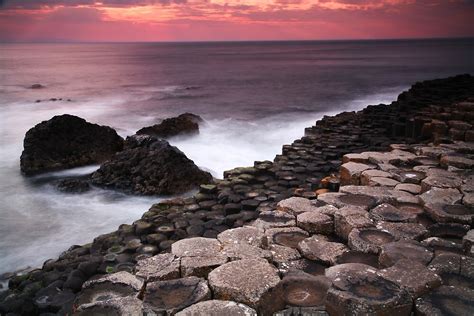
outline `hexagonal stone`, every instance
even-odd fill
[[[338,208],[342,208],[348,206],[353,206],[363,208],[367,210],[372,207],[376,204],[376,200],[372,197],[366,195],[360,194],[356,194],[334,193],[331,192],[329,193],[322,194],[318,196],[318,201],[334,206]],[[347,186],[343,188],[349,187],[354,187],[352,186]],[[357,188],[362,188],[361,186]],[[343,189],[342,187],[341,193]]]
[[[296,260],[301,259],[301,255],[298,250],[290,247],[281,246],[281,245],[272,244],[269,249],[272,255],[272,262],[276,264],[278,266],[284,263],[288,263],[288,262]]]
[[[372,266],[360,263],[347,263],[343,264],[338,264],[328,268],[325,271],[325,276],[331,280],[332,281],[333,281],[340,277],[344,277],[352,272],[367,271],[371,273],[375,273],[379,270],[373,268]]]
[[[351,153],[349,154],[345,154],[342,159],[342,162],[345,163],[349,162],[364,163],[369,163],[368,156],[368,154],[366,153]]]
[[[143,302],[145,311],[149,313],[163,313],[172,314],[184,308],[201,301],[206,300],[211,298],[211,293],[206,280],[195,277],[187,277],[179,279],[153,282],[147,284],[146,290],[144,296]]]
[[[366,208],[364,209],[369,209],[379,204],[386,203],[392,204],[396,203],[399,198],[412,195],[408,193],[403,191],[394,190],[390,188],[386,187],[380,187],[358,186],[345,186],[340,188],[340,192],[352,195],[365,196],[372,199],[372,203],[369,205],[355,205]]]
[[[474,159],[470,159],[464,156],[456,156],[446,155],[441,157],[440,161],[441,165],[446,167],[450,166],[455,167],[461,169],[473,169],[474,167]]]
[[[442,284],[441,277],[430,270],[424,265],[416,261],[401,259],[395,263],[392,267],[381,270],[380,273],[383,277],[397,284],[408,291],[414,298],[416,298],[429,292]]]
[[[267,250],[247,244],[243,243],[239,243],[235,244],[226,244],[222,250],[222,254],[229,258],[230,261],[245,259],[262,259],[271,260],[272,256],[271,251]]]
[[[309,233],[297,227],[287,227],[283,228],[273,228],[265,230],[265,235],[266,235],[270,244],[275,244],[279,245],[293,248],[297,248],[299,242],[309,237]]]
[[[280,280],[277,269],[265,261],[256,259],[244,259],[227,263],[213,270],[208,276],[209,284],[213,291],[214,297],[218,299],[231,300],[242,303],[254,308],[258,307],[261,297],[269,290],[277,285]]]
[[[395,170],[391,171],[393,178],[398,181],[405,184],[418,184],[426,177],[425,173],[421,171],[411,170]]]
[[[381,248],[381,252],[379,258],[379,262],[381,266],[385,267],[389,267],[393,265],[398,261],[402,259],[406,259],[420,262],[425,265],[429,263],[433,257],[433,252],[423,246],[418,242],[410,240],[404,240],[400,241],[384,244]]]
[[[297,215],[306,212],[316,211],[317,207],[311,203],[311,200],[305,198],[297,197],[292,197],[278,202],[277,206],[277,210],[284,212],[286,212],[296,216]]]
[[[219,266],[227,262],[228,258],[225,254],[221,254],[223,255],[200,257],[185,257],[181,258],[181,264],[180,268],[181,276],[194,276],[199,277],[206,278],[210,271]]]
[[[191,257],[204,256],[214,256],[218,255],[222,247],[221,243],[217,240],[212,238],[194,237],[180,240],[173,243],[171,247],[171,253],[179,257],[183,257],[187,256]]]
[[[395,190],[404,191],[413,194],[420,194],[421,192],[421,186],[417,184],[405,183],[400,183],[395,186]]]
[[[347,240],[349,233],[355,228],[365,228],[373,226],[373,222],[369,217],[369,213],[362,208],[356,207],[343,207],[336,212],[334,218],[334,226],[336,235],[340,237],[345,240]]]
[[[263,242],[264,235],[264,231],[255,227],[248,226],[225,230],[216,237],[223,244],[227,244],[244,243],[258,247],[262,246]]]
[[[330,242],[319,238],[316,235],[305,239],[298,244],[298,248],[304,257],[310,260],[320,261],[324,263],[335,264],[338,257],[349,250],[345,245],[340,243],[334,242]]]
[[[382,222],[378,222],[376,226],[378,229],[386,231],[396,238],[396,240],[407,239],[420,240],[424,238],[428,235],[428,230],[422,224],[416,223],[400,223]]]
[[[469,288],[474,290],[474,259],[470,257],[465,256],[448,252],[439,252],[427,267],[432,271],[441,277],[444,285],[454,286],[460,288]]]
[[[425,210],[431,218],[437,222],[444,223],[448,223],[452,222],[464,224],[472,224],[474,217],[474,209],[461,204],[435,204],[429,203],[425,205]]]
[[[372,228],[364,228],[360,229],[353,229],[348,237],[348,244],[351,249],[366,253],[370,253],[377,254],[381,251],[381,246],[387,243],[395,241],[395,237],[389,233],[378,229]]]
[[[137,276],[148,281],[167,280],[181,277],[180,276],[180,259],[172,254],[166,253],[164,254],[160,254],[149,258],[143,259],[138,261],[135,267],[136,275]]]
[[[379,177],[390,178],[391,176],[392,175],[388,172],[380,170],[372,169],[371,170],[367,170],[361,173],[360,182],[361,185],[369,185],[371,179],[375,177]]]
[[[349,263],[359,263],[371,266],[378,269],[379,268],[378,255],[374,254],[371,254],[358,251],[350,250],[352,251],[346,252],[337,259],[336,262],[339,265]]]
[[[136,295],[142,288],[143,282],[133,275],[125,271],[121,271],[113,274],[107,275],[98,279],[86,281],[83,285],[83,289],[75,301],[77,305],[92,303],[103,300],[110,299],[132,295]]]
[[[402,289],[394,283],[382,277],[375,272],[364,270],[362,271],[354,271],[341,276],[333,281],[333,285],[328,292],[326,302],[326,309],[330,315],[410,315],[412,306],[412,300],[408,292]]]
[[[332,205],[326,205],[317,208],[317,212],[328,216],[332,218],[333,218],[335,213],[338,209],[338,208]]]
[[[422,193],[423,192],[425,192],[429,190],[434,187],[446,189],[447,188],[460,188],[462,184],[462,180],[459,178],[452,178],[437,176],[430,176],[426,178],[421,182]]]
[[[134,296],[128,296],[126,297],[117,297],[109,299],[103,300],[98,300],[93,303],[85,304],[79,306],[74,314],[75,315],[87,316],[88,315],[142,315],[142,301]]]
[[[428,204],[453,204],[460,203],[463,197],[459,190],[453,188],[445,189],[437,188],[435,187],[419,195],[420,200],[423,205]]]
[[[332,218],[324,214],[320,213],[316,211],[312,211],[310,212],[306,212],[298,215],[296,219],[297,225],[299,227],[310,233],[317,234],[323,234],[328,235],[332,233],[334,229],[334,223]]]
[[[401,210],[389,204],[385,203],[377,206],[370,211],[370,218],[376,221],[400,222],[414,222],[418,216],[411,212],[405,210]]]
[[[362,172],[368,169],[371,169],[371,166],[365,164],[354,162],[349,162],[342,164],[340,168],[340,179],[341,185],[359,185],[360,183],[360,177]]]
[[[397,184],[398,186],[399,182],[393,179],[384,177],[372,177],[369,182],[368,185],[371,186],[376,186],[389,187],[394,188]]]
[[[258,219],[251,225],[257,228],[265,229],[281,227],[288,227],[296,225],[295,216],[290,214],[286,212],[276,211],[264,211],[260,213],[260,214]]]
[[[186,308],[179,312],[174,315],[179,316],[202,316],[215,315],[238,316],[257,316],[257,312],[253,309],[246,305],[232,301],[216,300],[210,300],[206,301],[200,302]]]
[[[419,298],[415,302],[416,315],[427,316],[458,315],[474,315],[474,306],[472,303],[474,300],[474,290],[463,288],[459,288],[451,286],[442,286],[429,293]]]

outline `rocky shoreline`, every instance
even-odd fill
[[[117,314],[172,313],[181,311],[181,315],[205,314],[211,310],[229,314],[248,313],[296,315],[302,311],[319,315],[341,315],[357,311],[361,313],[408,314],[414,309],[420,316],[453,311],[469,314],[470,306],[459,302],[473,299],[472,249],[473,197],[473,163],[474,79],[469,74],[450,78],[417,83],[390,105],[369,106],[363,110],[324,118],[305,130],[305,136],[288,146],[272,161],[255,162],[253,167],[238,168],[225,172],[224,179],[212,184],[203,184],[193,197],[162,202],[155,205],[132,225],[121,225],[117,231],[97,237],[91,244],[72,247],[57,259],[46,261],[42,268],[10,279],[8,291],[0,294],[0,312],[27,315],[54,313],[65,314],[113,311]],[[400,252],[427,259],[415,263],[400,261]],[[458,299],[448,298],[450,292],[459,292]],[[413,275],[420,276],[420,283],[412,284]],[[429,169],[440,170],[430,175]]]

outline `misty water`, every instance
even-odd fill
[[[281,146],[302,136],[305,128],[324,115],[350,110],[359,110],[369,104],[390,103],[397,95],[416,81],[464,73],[474,73],[474,40],[454,40],[402,41],[328,42],[201,43],[131,44],[0,44],[0,273],[30,266],[40,266],[46,259],[55,257],[71,245],[89,243],[97,235],[115,230],[121,223],[130,223],[163,197],[138,197],[96,188],[84,194],[65,194],[55,190],[54,183],[59,178],[89,174],[99,166],[89,166],[27,178],[21,175],[19,165],[23,138],[27,130],[36,124],[55,115],[67,113],[80,116],[91,122],[112,126],[123,137],[132,134],[141,127],[153,124],[164,118],[187,112],[201,115],[205,121],[198,136],[170,139],[171,143],[179,148],[199,166],[212,172],[215,177],[222,177],[223,171],[238,166],[252,165],[255,160],[272,160],[281,150]],[[44,89],[35,90],[27,88],[36,82],[45,85]],[[49,98],[63,98],[54,102]]]

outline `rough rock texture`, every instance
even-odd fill
[[[142,128],[135,133],[138,135],[148,135],[155,136],[161,138],[167,138],[180,135],[186,135],[199,133],[199,123],[202,122],[202,118],[200,116],[190,113],[185,113],[175,117],[164,119],[161,123],[151,126]]]
[[[243,304],[231,301],[215,300],[210,300],[195,304],[175,314],[177,316],[206,316],[211,315],[242,316],[256,316],[257,312],[253,309]]]
[[[55,116],[49,120],[41,122],[27,132],[24,141],[24,148],[20,160],[21,171],[27,175],[31,175],[42,172],[51,171],[75,167],[97,163],[101,163],[111,158],[114,154],[122,149],[123,145],[123,140],[112,128],[90,123],[79,117],[71,115],[65,114],[59,116]]]
[[[151,136],[131,136],[126,139],[124,150],[118,153],[109,161],[101,165],[100,169],[93,173],[92,178],[92,182],[96,185],[112,188],[131,193],[146,195],[161,195],[178,194],[186,192],[197,187],[203,183],[208,183],[212,181],[212,176],[207,172],[201,170],[177,148],[172,146],[167,142]]]

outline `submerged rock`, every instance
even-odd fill
[[[197,115],[190,113],[185,113],[176,117],[168,118],[164,120],[159,124],[147,127],[141,129],[136,132],[137,135],[150,135],[155,136],[161,138],[167,138],[180,135],[189,134],[194,134],[199,133],[199,123],[203,121],[201,117]]]
[[[143,135],[127,137],[125,144],[124,150],[118,153],[109,161],[103,164],[92,176],[92,182],[97,185],[116,189],[130,193],[144,195],[167,195],[184,193],[194,188],[197,188],[200,184],[212,181],[212,176],[207,172],[201,170],[178,149],[167,142],[156,138],[157,137]]]
[[[20,160],[21,171],[26,175],[30,175],[42,172],[51,171],[75,167],[96,163],[100,163],[108,159],[123,147],[123,139],[117,134],[115,130],[109,127],[90,123],[79,117],[71,115],[64,114],[38,124],[26,133],[24,141],[24,148]]]

